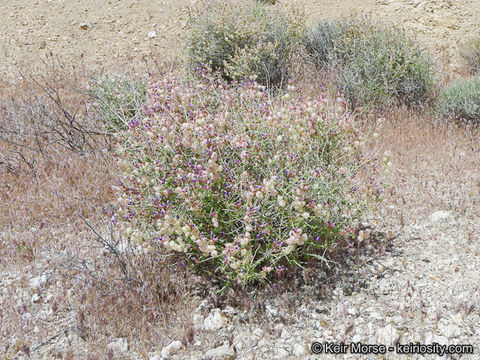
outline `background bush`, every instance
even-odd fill
[[[205,73],[193,83],[181,82],[170,74],[153,82],[150,87],[148,111],[143,118],[118,135],[121,140],[118,152],[120,164],[126,171],[118,185],[120,210],[113,221],[119,223],[126,236],[148,251],[176,253],[180,262],[189,264],[229,283],[246,284],[300,264],[308,258],[324,259],[323,255],[336,247],[341,239],[347,239],[355,231],[353,226],[360,216],[377,201],[380,191],[371,177],[365,184],[360,179],[359,170],[373,163],[364,151],[366,141],[355,128],[352,119],[342,113],[332,112],[324,95],[316,99],[307,98],[291,87],[281,100],[270,100],[263,86],[250,80],[230,85]]]
[[[469,120],[474,120],[480,124],[480,75],[467,80],[460,80],[453,83],[447,88],[440,93],[437,103],[437,112],[445,116],[453,118]]]
[[[314,62],[319,68],[326,69],[335,66],[343,51],[338,47],[342,45],[341,39],[346,33],[350,25],[346,20],[339,19],[332,21],[319,21],[309,29],[303,41],[306,49]]]
[[[300,38],[301,25],[279,13],[265,3],[248,2],[236,2],[212,3],[202,12],[191,18],[190,37],[186,50],[188,66],[194,71],[198,66],[204,66],[213,71],[220,70],[223,77],[228,80],[239,80],[256,74],[258,83],[270,86],[276,86],[287,80],[290,57]]]
[[[461,55],[464,60],[466,64],[467,68],[471,74],[480,74],[480,33],[477,36],[466,43],[463,47],[461,51]]]
[[[340,20],[334,21],[321,21],[309,30],[304,41],[305,46],[313,61],[321,68],[327,68],[334,73],[334,77],[339,85],[344,89],[346,98],[351,107],[369,105],[384,107],[395,103],[418,104],[427,98],[433,86],[433,66],[427,53],[421,49],[400,32],[364,21]]]
[[[127,127],[129,122],[141,114],[140,106],[146,99],[146,90],[147,86],[144,82],[130,78],[116,78],[107,76],[103,76],[93,81],[90,87],[89,94],[94,100],[102,121],[108,129],[113,130],[123,129]]]

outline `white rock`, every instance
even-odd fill
[[[92,28],[92,26],[91,22],[82,22],[82,24],[81,22],[79,26],[80,28],[80,29],[84,30],[88,30]]]
[[[148,38],[153,38],[157,37],[157,35],[155,31],[149,31],[147,35]]]
[[[207,330],[211,330],[213,331],[221,329],[224,325],[224,323],[220,309],[213,309],[208,316],[204,321],[204,329]]]
[[[34,304],[35,303],[39,301],[40,300],[40,296],[36,293],[32,296],[31,300]]]
[[[118,338],[108,344],[107,347],[110,350],[115,351],[121,353],[126,353],[128,350],[128,342],[126,338]]]
[[[440,324],[439,328],[445,337],[450,338],[455,338],[460,336],[462,331],[461,330],[458,326],[454,325],[448,325]]]
[[[234,350],[226,344],[223,345],[214,349],[209,350],[204,354],[204,358],[214,360],[232,360],[236,358]]]
[[[268,315],[272,317],[276,317],[278,315],[278,311],[276,307],[272,304],[270,303],[266,303],[265,307]]]
[[[361,342],[362,340],[362,336],[357,334],[353,336],[352,341],[354,343]]]
[[[241,352],[243,350],[244,346],[243,342],[241,341],[237,341],[237,343],[234,339],[234,344],[233,346],[234,348],[237,352]]]
[[[47,278],[45,274],[43,274],[43,275],[35,277],[29,280],[28,285],[32,288],[39,288],[45,285],[47,280]]]
[[[429,217],[432,222],[436,222],[440,221],[445,220],[451,216],[451,213],[447,211],[437,211],[433,213]]]
[[[275,350],[275,358],[280,359],[282,359],[288,357],[290,355],[284,348],[280,347]]]
[[[358,316],[358,311],[354,308],[349,308],[347,311],[348,314],[355,317]]]
[[[168,359],[170,357],[182,347],[182,343],[181,342],[177,340],[172,342],[163,348],[161,351],[162,358]]]
[[[386,326],[378,329],[376,333],[376,343],[381,344],[385,344],[383,345],[389,346],[394,345],[395,341],[399,339],[399,336],[397,331],[390,323]]]
[[[195,329],[201,329],[203,325],[203,319],[202,315],[197,313],[193,315],[193,324]]]
[[[429,331],[425,333],[425,344],[431,344],[433,341],[433,333],[430,331]]]
[[[436,342],[440,344],[441,345],[448,345],[448,339],[444,336],[440,336],[434,335],[433,338],[433,342]]]
[[[229,325],[231,326],[228,326],[226,330],[228,332],[226,333],[231,333],[235,330],[235,326],[233,325]]]
[[[284,328],[281,331],[280,337],[284,339],[288,339],[292,338],[292,337],[288,330]]]
[[[234,308],[230,306],[226,306],[223,310],[223,313],[229,316],[233,317],[237,312],[238,311]]]
[[[252,333],[255,336],[261,338],[259,337],[263,337],[264,333],[262,329],[258,328],[255,328]]]
[[[305,347],[304,346],[300,344],[295,344],[293,350],[293,355],[296,357],[298,357],[306,355],[307,352]]]

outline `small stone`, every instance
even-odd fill
[[[376,335],[376,342],[379,344],[383,344],[387,346],[389,346],[394,345],[394,344],[399,338],[399,336],[397,330],[390,324],[388,324],[388,325],[377,330]]]
[[[126,353],[128,350],[128,342],[126,338],[118,338],[108,344],[107,347],[109,350],[121,353]]]
[[[450,338],[455,338],[460,336],[462,332],[461,330],[458,326],[454,325],[445,325],[441,324],[439,327],[439,328],[445,337]]]
[[[232,317],[237,313],[236,309],[230,306],[226,306],[223,310],[224,311],[222,312],[228,316]]]
[[[437,222],[442,221],[448,219],[451,215],[451,213],[447,211],[437,211],[433,213],[429,217],[432,222]]]
[[[39,49],[45,49],[46,47],[46,43],[43,39],[43,41],[41,41],[39,45]]]
[[[34,303],[38,303],[36,302],[40,301],[40,296],[36,293],[32,296],[31,301]]]
[[[35,326],[33,330],[34,333],[39,333],[40,331],[39,327],[37,326]]]
[[[349,308],[347,311],[348,314],[355,317],[358,316],[358,311],[354,308]]]
[[[264,333],[262,329],[258,328],[257,328],[253,330],[252,334],[255,336],[260,338],[263,337]]]
[[[354,287],[353,284],[349,283],[345,283],[343,287],[343,294],[346,296],[350,296],[352,295],[354,291]]]
[[[201,329],[203,325],[203,319],[202,315],[197,313],[193,315],[193,320],[192,318],[193,324],[195,329]]]
[[[172,342],[163,348],[161,351],[162,358],[168,359],[170,357],[182,347],[182,343],[181,342],[177,340]]]
[[[277,317],[278,313],[278,311],[274,304],[267,302],[265,306],[265,308],[269,317],[273,318]]]
[[[280,347],[275,350],[275,358],[278,359],[282,359],[288,357],[290,354],[284,348]]]
[[[377,312],[371,312],[370,314],[370,318],[371,317],[374,319],[378,321],[381,321],[385,318]]]
[[[211,330],[213,331],[221,329],[224,325],[224,323],[220,309],[213,309],[208,316],[204,321],[204,329],[207,330]]]
[[[247,322],[249,321],[249,314],[247,310],[244,310],[239,316],[242,321]]]
[[[357,334],[352,337],[352,342],[354,343],[361,342],[362,340],[362,336],[361,336]]]
[[[234,344],[233,346],[236,351],[237,352],[241,352],[243,350],[244,346],[243,342],[240,340],[239,339],[236,343],[234,339]]]
[[[204,354],[204,358],[212,360],[233,360],[236,358],[234,350],[226,344],[223,345],[214,349],[209,350]]]
[[[296,357],[298,357],[306,355],[307,352],[305,347],[304,346],[300,344],[296,344],[293,349],[293,355]]]
[[[149,31],[147,35],[148,38],[153,38],[157,37],[157,35],[155,31]]]
[[[448,339],[444,336],[440,336],[434,335],[433,338],[433,342],[436,342],[441,345],[448,345]]]
[[[89,22],[81,22],[79,28],[80,26],[80,29],[84,30],[88,30],[92,28],[92,24]]]
[[[43,275],[30,279],[28,283],[31,288],[39,288],[45,285],[47,280],[47,278],[45,274],[43,274]]]

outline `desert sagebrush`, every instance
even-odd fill
[[[433,67],[428,54],[401,32],[371,23],[366,20],[357,21],[340,19],[333,21],[321,21],[311,28],[307,34],[304,43],[307,50],[314,62],[323,69],[328,69],[333,72],[337,82],[345,91],[346,98],[352,107],[368,105],[384,107],[395,103],[418,104],[426,99],[432,88],[434,80]]]

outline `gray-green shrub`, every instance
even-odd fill
[[[275,86],[286,82],[291,55],[299,40],[302,29],[302,25],[276,11],[268,5],[257,2],[246,2],[214,2],[191,19],[189,40],[186,49],[188,67],[193,71],[203,65],[211,71],[219,70],[224,78],[228,80],[241,80],[256,74],[258,84]]]
[[[476,37],[468,41],[463,47],[461,51],[461,55],[464,60],[468,70],[472,74],[480,74],[480,32]]]
[[[140,104],[146,100],[146,93],[147,85],[139,80],[134,80],[130,78],[115,78],[107,76],[102,77],[94,80],[89,89],[89,95],[94,99],[100,115],[101,120],[108,129],[113,130],[124,129],[132,119],[140,115]]]
[[[305,47],[315,64],[320,68],[325,69],[333,66],[341,52],[338,47],[342,44],[340,40],[348,27],[348,22],[341,20],[336,20],[334,21],[319,21],[312,27],[308,31],[303,41]]]
[[[447,88],[440,93],[437,102],[437,112],[444,116],[452,118],[468,120],[472,120],[480,123],[480,76],[476,76],[466,80],[459,80],[453,83]]]
[[[369,105],[384,107],[395,103],[418,104],[427,98],[434,84],[434,72],[433,65],[427,52],[421,49],[403,33],[365,21],[341,20],[327,22],[321,21],[309,31],[304,41],[305,46],[312,59],[319,67],[333,71],[338,85],[344,89],[346,98],[351,107]]]

